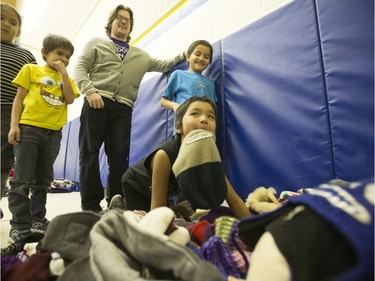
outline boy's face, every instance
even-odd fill
[[[191,131],[197,129],[202,129],[210,131],[215,134],[216,128],[216,122],[214,109],[212,107],[209,103],[201,101],[196,101],[191,104],[183,117],[182,122],[182,128],[176,129],[176,132],[181,134],[181,140]]]
[[[20,24],[19,19],[16,13],[12,10],[4,6],[1,10],[1,41],[6,43],[13,44],[16,37],[19,36],[20,32]]]
[[[202,45],[197,45],[192,53],[193,54],[187,54],[187,60],[189,64],[189,70],[194,72],[201,73],[207,68],[210,63],[211,54],[211,50],[209,47]]]
[[[54,50],[47,53],[43,47],[42,52],[42,54],[45,59],[46,63],[47,66],[58,71],[55,66],[55,63],[59,61],[61,61],[65,66],[66,68],[68,65],[70,60],[71,54],[69,50],[62,48],[58,48]]]

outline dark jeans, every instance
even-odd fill
[[[131,167],[126,171],[122,177],[121,182],[123,190],[124,196],[125,205],[127,210],[142,210],[147,212],[150,211],[151,203],[151,177],[144,173],[140,173],[136,171],[141,171],[143,164],[143,160]]]
[[[10,221],[11,227],[15,229],[30,228],[32,220],[44,219],[46,212],[46,202],[47,190],[54,178],[53,165],[59,152],[62,135],[62,131],[56,131],[25,125],[20,125],[21,133],[21,140],[19,144],[14,146],[14,152],[16,159],[14,175],[10,182],[9,201],[9,209],[13,215]]]
[[[104,191],[102,183],[99,162],[99,155],[100,149],[103,143],[108,162],[109,170],[107,181],[107,203],[114,195],[119,194],[123,195],[121,185],[121,178],[128,167],[130,144],[132,108],[126,105],[104,98],[103,99],[105,105],[103,109],[94,109],[90,107],[87,100],[85,98],[80,119],[79,142],[80,185],[81,203],[82,210],[86,210],[101,211],[100,202],[104,196]]]
[[[3,195],[5,184],[8,178],[11,169],[14,163],[13,145],[8,143],[8,135],[10,127],[11,111],[13,105],[1,105],[1,196]]]

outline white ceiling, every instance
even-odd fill
[[[131,35],[134,40],[160,17],[175,5],[181,1],[177,0],[131,0],[123,1],[99,0],[17,0],[17,7],[23,18],[21,34],[19,42],[23,46],[33,52],[39,62],[41,63],[39,55],[43,39],[47,34],[52,33],[63,35],[72,41],[77,51],[91,38],[95,36],[105,36],[104,24],[106,24],[109,13],[119,4],[124,4],[131,8],[134,14],[134,28]]]

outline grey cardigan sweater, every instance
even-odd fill
[[[113,42],[108,38],[93,38],[85,46],[77,62],[73,75],[76,83],[82,94],[88,95],[97,92],[104,97],[127,105],[133,107],[137,97],[140,84],[146,72],[165,72],[169,70],[174,66],[184,59],[183,53],[172,59],[166,60],[159,60],[152,57],[146,52],[139,48],[130,45],[124,60],[120,58]]]

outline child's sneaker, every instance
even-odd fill
[[[8,240],[11,243],[20,242],[28,240],[32,234],[31,230],[27,228],[28,229],[11,229],[10,232]]]
[[[32,224],[31,231],[35,233],[36,232],[40,233],[45,234],[46,231],[49,223],[49,221],[45,218],[41,219],[39,219],[33,220]]]
[[[126,206],[123,197],[120,195],[118,194],[113,196],[110,202],[108,209],[113,209],[117,208],[119,209],[126,210]]]
[[[5,248],[1,248],[1,257],[7,256],[11,256],[16,255],[24,250],[24,245],[25,247],[26,242],[16,242],[11,244]]]

